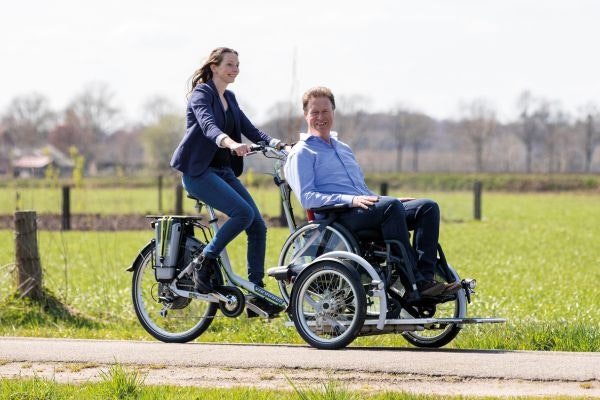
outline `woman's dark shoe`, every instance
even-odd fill
[[[194,265],[192,279],[194,283],[194,287],[197,292],[204,294],[211,293],[213,289],[210,283],[211,268],[209,263],[210,259],[207,258],[202,254],[193,261]]]
[[[253,294],[247,294],[246,297],[246,302],[250,303],[256,306],[267,313],[269,317],[273,317],[280,313],[283,309],[283,308],[273,304],[256,296]],[[252,318],[259,316],[253,310],[247,309],[248,318]]]

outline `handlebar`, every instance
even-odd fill
[[[258,143],[250,145],[250,151],[244,156],[248,156],[260,152],[262,152],[265,157],[278,159],[283,161],[287,160],[288,152],[282,149],[278,149],[270,145],[265,142],[258,142]]]

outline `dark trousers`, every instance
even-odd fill
[[[380,229],[384,240],[396,240],[401,242],[407,250],[412,267],[416,265],[415,274],[416,281],[433,279],[435,265],[437,258],[437,248],[439,235],[440,214],[438,204],[429,199],[418,199],[402,202],[397,198],[382,196],[377,203],[367,209],[355,208],[339,215],[338,221],[354,232],[362,230],[373,230]],[[409,238],[409,230],[414,230],[414,251]],[[396,255],[400,256],[398,249],[392,249]]]
[[[248,239],[247,254],[247,265],[249,281],[260,286],[264,286],[263,282],[267,227],[252,197],[230,168],[214,168],[210,167],[200,176],[183,175],[183,185],[188,192],[202,201],[227,215],[229,218],[220,228],[202,252],[209,258],[217,258],[226,246],[230,242],[241,232],[245,231]]]

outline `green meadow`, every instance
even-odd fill
[[[600,351],[600,311],[598,307],[600,272],[600,195],[596,193],[541,193],[513,194],[485,191],[483,199],[483,220],[472,220],[472,195],[467,192],[425,192],[409,194],[435,198],[442,208],[441,242],[449,261],[462,277],[477,278],[478,286],[467,312],[469,316],[507,318],[507,324],[467,326],[447,348],[583,351]],[[4,229],[0,234],[0,335],[154,340],[137,323],[131,300],[131,274],[125,270],[152,235],[151,231],[98,232],[94,231],[40,231],[38,237],[41,259],[44,270],[44,284],[66,307],[55,304],[26,304],[14,298],[14,232]],[[197,341],[208,342],[280,343],[304,343],[293,328],[284,327],[285,317],[270,321],[256,319],[248,320],[244,315],[234,319],[219,317]],[[145,189],[121,191],[99,188],[86,194],[87,212],[107,213],[128,212],[156,212],[156,192]],[[290,232],[285,228],[269,228],[267,267],[275,265],[284,240]],[[408,346],[400,334],[357,338],[354,346]],[[242,233],[229,247],[229,255],[238,273],[245,276],[245,237]],[[61,200],[39,192],[21,197],[25,208],[35,208],[39,212],[50,211],[50,204]],[[275,191],[260,189],[253,193],[263,212],[277,216],[279,208]],[[269,289],[276,291],[276,282],[267,280]],[[193,212],[191,201],[185,201],[187,212]]]

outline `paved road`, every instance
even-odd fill
[[[224,371],[238,371],[243,375],[255,369],[261,377],[268,371],[285,371],[290,374],[296,373],[300,379],[311,379],[307,376],[321,370],[321,376],[351,377],[358,382],[367,382],[374,388],[385,387],[385,381],[400,389],[421,392],[435,392],[475,394],[518,394],[554,394],[581,395],[600,398],[600,353],[535,352],[513,351],[477,351],[444,349],[430,350],[409,348],[350,348],[334,351],[317,350],[305,346],[205,344],[201,343],[173,344],[154,342],[127,341],[78,340],[0,337],[0,360],[6,365],[24,362],[45,365],[56,363],[94,363],[100,365],[118,363],[151,366],[160,365],[165,371],[177,371],[182,377],[187,369],[214,371],[222,384]],[[0,376],[11,376],[8,372],[0,370]],[[192,379],[178,384],[194,384]],[[419,384],[427,389],[418,390]],[[431,389],[432,385],[443,389]]]

